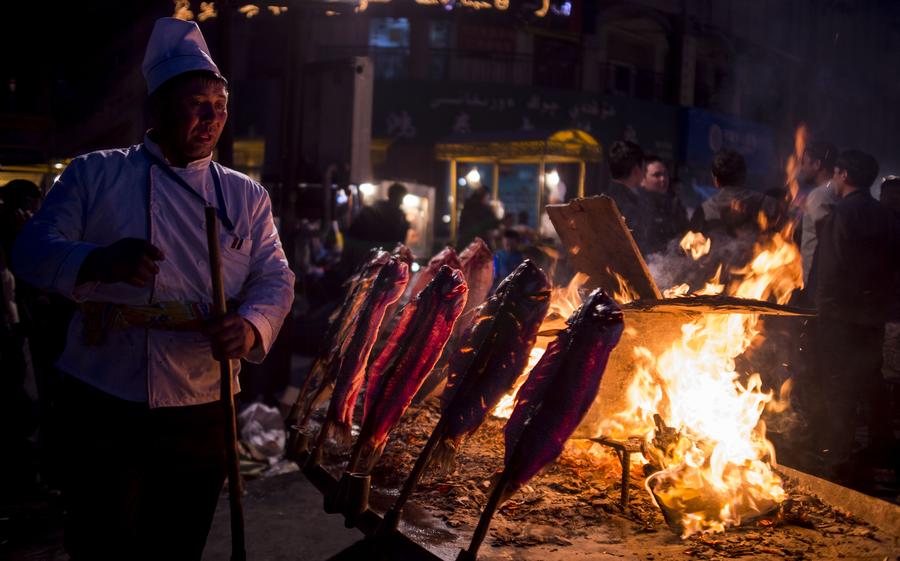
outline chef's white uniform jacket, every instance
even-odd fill
[[[141,305],[169,301],[210,303],[212,298],[204,209],[204,203],[181,186],[142,152],[149,149],[160,161],[166,161],[158,145],[147,137],[142,144],[123,149],[97,151],[74,159],[52,187],[41,210],[26,225],[13,251],[14,271],[26,281],[78,301]],[[116,397],[157,407],[203,404],[219,399],[220,368],[212,356],[209,340],[199,332],[169,331],[132,327],[109,331],[100,345],[86,345],[83,336],[84,316],[79,309],[70,324],[66,347],[57,365],[63,372]],[[231,232],[220,223],[221,256],[226,299],[238,302],[237,312],[257,329],[258,341],[245,360],[260,363],[271,346],[293,301],[294,274],[290,271],[272,217],[270,200],[264,188],[243,174],[215,164],[220,177],[227,215],[235,227]],[[124,283],[85,283],[76,287],[76,275],[89,251],[127,237],[147,239],[164,253],[165,259],[157,262],[160,272],[141,289]],[[173,170],[211,205],[218,206],[210,165],[211,156]],[[235,391],[240,361],[234,361]]]

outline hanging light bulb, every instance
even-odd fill
[[[473,167],[466,175],[466,179],[468,184],[474,188],[480,186],[481,181],[481,177],[480,173],[476,167]]]
[[[560,179],[559,175],[557,170],[553,169],[545,174],[545,183],[549,188],[554,189],[559,185]]]

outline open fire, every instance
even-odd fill
[[[601,422],[598,431],[604,437],[623,440],[636,435],[644,440],[646,457],[638,460],[652,463],[657,470],[647,481],[647,487],[669,520],[685,536],[700,532],[716,532],[771,510],[786,498],[780,478],[770,469],[775,463],[775,450],[766,437],[762,413],[768,404],[784,407],[763,387],[759,374],[738,372],[734,360],[745,352],[758,334],[759,314],[703,314],[681,326],[681,336],[661,353],[655,355],[644,346],[633,347],[635,369],[626,396],[626,408]],[[752,260],[742,269],[731,271],[733,279],[727,288],[720,282],[722,266],[705,285],[692,292],[687,284],[665,290],[666,298],[724,293],[733,297],[786,303],[794,289],[801,285],[800,255],[788,231],[782,231],[756,246]],[[588,278],[577,274],[566,288],[553,289],[550,313],[540,331],[552,334],[581,302],[578,290]],[[700,233],[688,233],[680,245],[695,261],[708,253],[712,243]],[[514,390],[492,412],[496,417],[508,418],[514,402]],[[526,372],[537,363],[550,338],[539,336]],[[616,299],[623,304],[634,299],[625,282],[621,279]],[[661,439],[660,429],[668,435]]]

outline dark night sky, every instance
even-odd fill
[[[6,2],[3,11],[2,53],[4,53],[0,73],[4,85],[0,108],[22,112],[43,112],[49,109],[63,119],[69,108],[99,97],[110,78],[110,67],[117,61],[109,59],[108,46],[136,33],[136,22],[147,20],[139,16],[150,14],[154,17],[171,15],[172,3],[168,0],[158,0],[154,2],[104,0],[85,2],[77,1],[48,3],[28,1]],[[11,77],[16,80],[17,96],[11,101],[8,84]]]
[[[122,79],[124,73],[138,68],[154,18],[173,14],[172,0],[137,1],[123,0],[67,1],[6,0],[0,13],[0,53],[0,112],[52,114],[62,130],[74,120],[91,114],[115,81]],[[862,139],[871,141],[863,149],[880,150],[883,158],[890,160],[888,143],[897,135],[872,135],[861,116],[897,123],[897,113],[871,114],[868,102],[893,92],[883,92],[882,69],[874,63],[887,57],[897,58],[897,52],[860,52],[858,44],[868,49],[878,42],[863,41],[842,23],[847,16],[867,8],[883,15],[882,21],[894,21],[893,34],[900,28],[900,0],[821,0],[831,16],[825,20],[808,22],[824,30],[834,30],[826,35],[834,48],[819,51],[826,56],[800,68],[804,72],[815,69],[803,86],[809,93],[797,111],[797,118],[808,119],[814,128],[828,122],[827,133],[852,144]],[[772,99],[761,103],[763,110],[783,106],[783,101],[773,90]],[[207,39],[214,50],[213,29],[209,26]],[[10,79],[16,79],[16,95],[10,95]],[[122,46],[121,51],[110,50],[109,45]],[[881,129],[896,130],[891,123]]]

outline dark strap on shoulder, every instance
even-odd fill
[[[201,201],[206,206],[208,203],[205,198],[192,187],[167,164],[144,147],[142,151],[146,156],[152,165],[156,165],[176,183],[190,194]],[[234,225],[228,216],[223,193],[220,176],[216,167],[213,162],[210,162],[209,168],[214,183],[217,202],[217,206],[216,213],[224,227],[230,232],[234,232]]]

